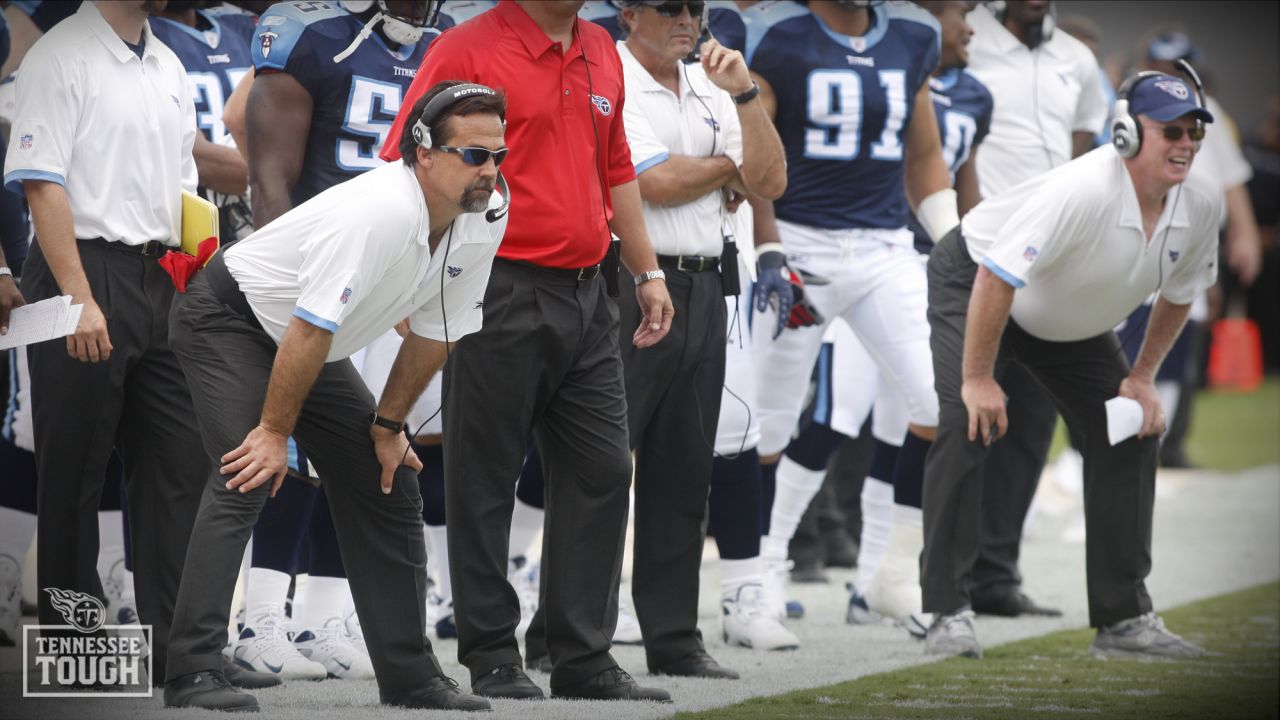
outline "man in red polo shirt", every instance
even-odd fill
[[[606,294],[607,280],[616,281],[616,262],[610,267],[610,229],[621,239],[621,259],[636,278],[635,292],[644,317],[630,340],[639,348],[651,346],[667,335],[674,312],[644,226],[639,192],[622,121],[623,69],[615,47],[604,29],[576,18],[582,1],[536,2],[514,0],[445,33],[431,46],[401,107],[410,108],[423,91],[446,78],[502,88],[509,100],[507,139],[511,152],[502,169],[511,189],[510,223],[485,294],[483,329],[459,341],[446,370],[444,396],[446,504],[460,661],[470,669],[474,693],[491,697],[542,698],[544,693],[523,673],[515,632],[520,616],[519,600],[506,578],[509,532],[516,483],[530,435],[539,443],[546,476],[546,510],[542,566],[544,594],[535,625],[545,623],[546,648],[528,647],[530,669],[552,666],[550,684],[554,697],[671,701],[666,691],[639,687],[610,655],[626,523],[631,466],[624,384],[618,344],[619,311]],[[397,137],[406,116],[403,111],[388,137]],[[396,160],[397,149],[388,143],[381,157]]]

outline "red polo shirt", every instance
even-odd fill
[[[608,32],[594,23],[578,20],[572,46],[564,53],[516,3],[504,0],[495,8],[443,33],[430,47],[408,91],[380,157],[390,161],[399,160],[398,144],[406,115],[425,91],[444,79],[481,83],[505,91],[508,103],[506,142],[511,151],[501,169],[511,189],[510,223],[497,255],[503,258],[528,261],[545,267],[573,268],[593,265],[603,258],[610,238],[606,220],[612,216],[608,189],[635,179],[622,118],[624,97],[622,64]],[[602,214],[601,181],[605,186],[605,210]]]

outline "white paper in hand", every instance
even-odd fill
[[[1137,401],[1130,398],[1118,396],[1109,400],[1105,404],[1109,442],[1113,446],[1137,434],[1141,429],[1143,422],[1143,411],[1141,406]]]
[[[58,338],[74,333],[83,305],[71,305],[71,296],[64,295],[19,307],[11,312],[8,332],[0,337],[0,350],[16,347]]]

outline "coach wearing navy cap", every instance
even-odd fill
[[[1091,625],[1099,629],[1091,650],[1094,654],[1184,657],[1203,655],[1203,650],[1168,631],[1154,611],[1143,581],[1150,570],[1157,443],[1166,422],[1154,386],[1154,375],[1186,319],[1192,299],[1215,281],[1221,195],[1217,188],[1188,175],[1207,122],[1214,120],[1188,81],[1154,71],[1134,76],[1120,89],[1112,142],[1037,178],[989,198],[966,215],[960,227],[939,244],[929,259],[929,318],[940,414],[938,436],[927,459],[924,492],[925,545],[921,579],[925,611],[937,613],[925,644],[928,653],[981,657],[974,630],[966,580],[976,557],[982,501],[981,468],[990,446],[1008,431],[1001,377],[1012,362],[1023,366],[1047,390],[1075,436],[1084,440],[1087,586]],[[1113,328],[1153,292],[1158,294],[1139,355],[1130,369]],[[1118,395],[1138,402],[1144,415],[1138,436],[1110,444],[1104,403]]]

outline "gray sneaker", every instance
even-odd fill
[[[982,658],[982,650],[977,640],[973,625],[974,613],[969,608],[953,613],[936,616],[926,635],[926,654],[935,655],[960,656],[978,659]]]
[[[1096,657],[1142,657],[1193,658],[1207,655],[1204,649],[1167,630],[1162,619],[1152,611],[1137,617],[1100,628],[1090,649],[1090,654]]]

